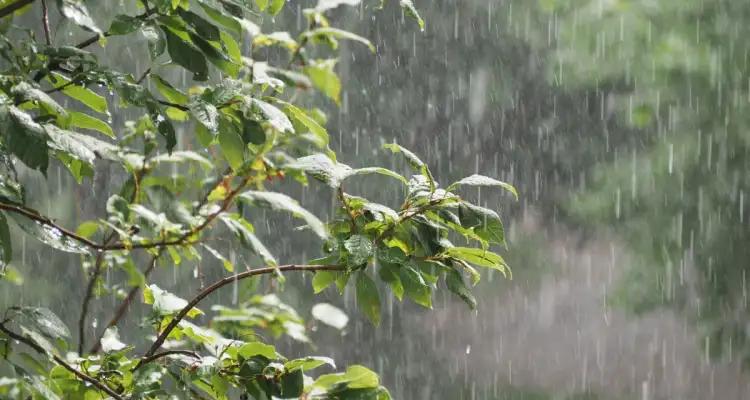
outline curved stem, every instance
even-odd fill
[[[160,334],[152,345],[139,362],[134,368],[134,371],[146,363],[149,358],[152,357],[161,346],[169,335],[185,317],[191,309],[192,309],[206,297],[221,288],[240,280],[254,276],[279,272],[300,271],[319,271],[344,270],[345,266],[335,265],[303,265],[292,264],[276,267],[269,267],[250,270],[230,276],[224,278],[212,284],[200,292],[182,309],[174,316],[170,322]]]

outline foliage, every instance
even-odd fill
[[[198,308],[200,302],[216,291],[245,279],[266,275],[283,283],[285,272],[312,272],[315,293],[333,285],[340,291],[353,286],[360,309],[376,326],[380,320],[380,291],[375,275],[400,299],[404,296],[431,309],[433,291],[443,284],[473,308],[476,304],[465,278],[476,284],[480,276],[475,266],[510,272],[502,257],[489,246],[506,244],[499,214],[466,201],[458,194],[463,186],[495,186],[517,194],[511,185],[477,174],[442,188],[425,163],[408,150],[394,143],[386,147],[402,156],[415,173],[408,179],[395,171],[378,167],[354,168],[339,162],[329,146],[324,116],[303,99],[311,87],[338,103],[341,85],[331,53],[345,39],[374,48],[366,38],[331,26],[327,14],[340,5],[357,5],[359,1],[322,1],[304,12],[308,27],[294,37],[288,32],[261,32],[262,21],[283,11],[285,0],[140,0],[135,15],[124,10],[104,25],[81,0],[60,0],[54,5],[41,2],[43,41],[32,31],[9,23],[28,9],[33,0],[2,2],[3,31],[1,38],[0,115],[0,266],[9,278],[14,257],[9,220],[30,236],[58,251],[79,254],[88,278],[77,336],[47,308],[17,306],[7,310],[0,324],[0,355],[11,365],[15,376],[0,379],[0,397],[9,398],[155,399],[160,398],[273,398],[390,399],[375,372],[355,364],[340,372],[318,374],[318,367],[336,368],[328,357],[284,358],[263,334],[308,342],[303,319],[274,295],[254,296],[233,307]],[[106,214],[69,229],[37,211],[17,169],[34,170],[43,175],[55,165],[62,165],[81,184],[86,185],[104,167],[116,166],[126,178],[119,192],[106,199]],[[280,264],[256,234],[253,224],[263,223],[254,212],[262,208],[291,214],[322,241],[321,257],[304,264]],[[163,289],[149,278],[160,263],[178,266],[184,260],[201,260],[206,256],[219,260],[227,275],[188,299]],[[90,47],[140,35],[144,37],[151,65],[143,71],[126,72],[100,62]],[[324,223],[292,197],[277,191],[292,181],[307,185],[309,176],[328,185],[338,198],[333,219]],[[404,201],[397,209],[346,193],[344,182],[366,173],[384,175],[403,188]],[[155,335],[145,352],[121,338],[117,328],[139,296],[152,308],[144,326]],[[120,302],[88,351],[86,329],[89,303],[109,292],[120,297]],[[208,231],[218,223],[265,266],[241,268],[214,243],[219,236]],[[57,43],[48,26],[49,11],[56,9],[65,20],[94,35],[75,45]],[[347,316],[331,305],[320,304],[313,309],[313,317],[337,329],[346,326]],[[140,116],[121,128],[110,123],[107,114],[119,107],[131,108]],[[168,70],[177,68],[187,71],[193,80],[183,85],[169,77]],[[101,279],[108,271],[121,271],[126,281],[113,284]],[[410,0],[399,3],[423,27],[424,23]],[[151,259],[142,270],[137,265],[143,252]]]
[[[747,303],[746,294],[748,263],[747,194],[750,189],[747,171],[748,138],[747,103],[749,71],[745,60],[748,5],[734,1],[620,1],[604,3],[585,0],[572,2],[548,1],[544,7],[560,19],[556,62],[549,77],[565,87],[582,87],[607,97],[607,114],[616,119],[618,129],[631,129],[630,149],[620,151],[596,169],[593,183],[572,201],[569,209],[584,221],[617,226],[637,251],[636,263],[615,299],[639,312],[661,305],[674,305],[696,316],[704,335],[703,346],[711,355],[748,360],[750,342],[746,324]]]

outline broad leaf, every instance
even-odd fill
[[[513,194],[516,199],[518,199],[518,194],[516,189],[513,185],[482,175],[475,174],[468,177],[462,179],[450,185],[446,190],[451,191],[460,186],[479,186],[500,187],[508,191]]]
[[[89,14],[88,10],[83,1],[84,0],[58,0],[58,7],[63,15],[67,18],[72,20],[76,24],[84,29],[98,33],[102,33]]]
[[[374,282],[364,271],[360,271],[357,275],[356,286],[356,295],[358,307],[368,318],[375,326],[379,325],[381,320],[380,311],[380,301],[377,288]]]

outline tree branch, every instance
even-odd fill
[[[159,349],[171,332],[189,312],[193,308],[206,297],[221,288],[240,280],[254,276],[279,272],[300,271],[335,271],[344,270],[346,266],[334,265],[301,265],[292,264],[276,267],[269,267],[250,270],[230,276],[224,278],[212,284],[198,293],[188,304],[175,315],[170,322],[160,334],[152,345],[139,362],[134,368],[134,371],[147,363],[147,362]]]
[[[124,398],[105,384],[97,379],[90,376],[78,370],[56,355],[51,355],[54,362],[71,372],[80,379],[91,384],[102,391],[106,393],[113,398],[117,400],[124,400]],[[49,354],[40,346],[31,340],[8,329],[2,324],[0,324],[0,331],[1,331],[11,338],[25,344],[33,349],[37,352],[43,354]]]
[[[125,315],[140,289],[140,286],[133,286],[117,308],[113,316],[110,320],[104,327],[103,331],[99,335],[90,350],[90,353],[98,353],[101,348],[101,340],[106,329],[117,325]],[[157,254],[152,257],[148,267],[143,273],[145,279],[147,280],[150,275],[156,267],[158,259],[163,253],[164,248],[161,248]]]
[[[43,28],[47,46],[52,44],[50,31],[49,20],[49,14],[47,5],[46,0],[42,0],[42,16]]]
[[[95,259],[94,268],[88,282],[85,296],[82,304],[81,313],[79,319],[79,328],[78,351],[79,355],[83,354],[83,350],[85,343],[85,328],[88,311],[88,307],[93,296],[97,280],[101,274],[102,267],[104,259],[104,251],[99,251]],[[115,238],[116,232],[112,231],[103,242],[104,247]]]
[[[107,249],[97,243],[75,233],[57,224],[50,219],[42,215],[31,209],[19,205],[0,202],[0,210],[10,211],[24,216],[35,221],[53,228],[59,231],[61,235],[77,241],[95,249],[102,250]]]
[[[8,5],[0,9],[0,19],[7,16],[27,5],[31,4],[35,0],[20,0]]]

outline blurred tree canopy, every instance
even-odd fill
[[[547,79],[563,87],[584,88],[601,95],[603,119],[612,121],[614,129],[630,131],[626,146],[607,148],[610,160],[597,166],[592,180],[570,204],[569,210],[583,219],[614,227],[636,248],[639,264],[631,271],[615,300],[640,312],[665,303],[684,308],[697,317],[706,339],[704,345],[715,355],[736,356],[750,361],[747,318],[747,274],[750,255],[746,197],[750,183],[748,165],[750,81],[747,44],[749,4],[735,1],[580,1],[540,1],[549,19],[549,36],[554,38],[555,61],[548,63]],[[611,128],[589,134],[610,136]]]

